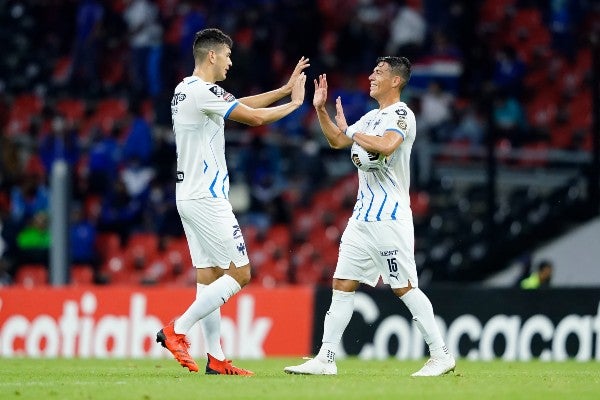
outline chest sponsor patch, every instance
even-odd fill
[[[226,91],[218,85],[215,85],[211,87],[210,86],[209,90],[218,97],[220,97],[224,99],[224,100],[228,102],[232,102],[235,100],[235,96]]]

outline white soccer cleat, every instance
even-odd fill
[[[445,374],[454,370],[456,363],[454,357],[450,355],[440,358],[430,358],[420,370],[412,374],[411,376],[416,377],[427,377],[440,376]]]
[[[307,361],[299,365],[285,367],[284,371],[289,374],[316,375],[337,375],[337,367],[335,363],[323,362],[316,358],[308,358]]]

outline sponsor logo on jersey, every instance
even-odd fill
[[[184,93],[175,93],[172,98],[171,105],[171,106],[175,106],[182,101],[185,100],[186,96]]]
[[[405,120],[401,118],[401,119],[398,120],[397,124],[400,129],[405,130],[407,129],[407,124]]]
[[[243,255],[247,254],[246,253],[246,247],[244,243],[239,243],[237,246],[237,250]]]
[[[395,250],[390,250],[380,251],[380,255],[384,257],[393,255],[397,255],[398,254],[398,250],[397,249]]]
[[[233,238],[236,239],[242,236],[241,234],[241,230],[239,226],[240,225],[234,225],[233,228]]]
[[[407,116],[407,112],[406,109],[402,108],[395,110],[395,113],[402,118],[406,117]]]
[[[224,100],[228,102],[232,102],[235,100],[235,96],[226,91],[218,85],[214,85],[209,88],[210,91],[218,97],[220,97]]]

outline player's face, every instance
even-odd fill
[[[385,93],[389,91],[392,87],[392,80],[393,76],[391,72],[390,65],[384,62],[380,62],[374,69],[372,73],[369,77],[370,84],[370,88],[369,93],[372,98],[376,99]]]
[[[225,80],[228,69],[232,66],[231,55],[231,50],[229,46],[224,45],[215,50],[216,57],[215,68],[217,73],[217,77],[216,81],[221,81]]]

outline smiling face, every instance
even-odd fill
[[[376,100],[380,101],[380,100],[393,94],[399,94],[399,87],[402,79],[397,75],[394,75],[390,65],[382,60],[377,65],[369,77],[370,85],[369,95]]]

